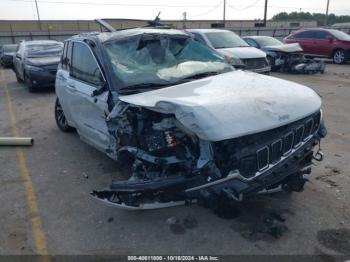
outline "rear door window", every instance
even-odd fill
[[[61,63],[62,69],[67,70],[71,69],[70,68],[71,57],[72,51],[72,43],[71,41],[67,41],[66,43],[65,41],[64,49],[62,55]]]
[[[310,39],[314,39],[317,38],[317,31],[302,31],[304,32],[297,33],[293,36],[296,38]]]
[[[326,40],[327,38],[328,35],[329,37],[329,33],[325,31],[317,31],[315,34],[315,38],[322,40]]]
[[[67,69],[67,64],[66,59],[67,51],[68,43],[70,42],[65,42],[63,51],[61,57],[61,68],[63,69]]]
[[[102,79],[102,75],[97,63],[91,51],[88,46],[82,43],[78,42],[74,42],[73,47],[71,67],[70,72],[72,77],[76,79],[87,83],[92,85],[97,86],[101,83]]]

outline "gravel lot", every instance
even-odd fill
[[[321,163],[317,163],[303,193],[283,194],[264,196],[244,202],[226,214],[228,217],[222,218],[207,209],[196,206],[187,206],[144,212],[132,212],[124,211],[100,204],[89,196],[92,189],[100,189],[108,185],[112,177],[122,179],[129,177],[118,164],[81,141],[76,133],[70,134],[60,132],[56,126],[53,111],[55,96],[54,90],[45,91],[33,94],[28,92],[25,86],[16,82],[14,73],[9,70],[3,70],[0,75],[0,124],[1,136],[13,136],[16,127],[21,135],[35,137],[35,143],[33,147],[18,149],[11,147],[0,147],[0,198],[2,205],[0,209],[0,254],[33,254],[42,248],[41,253],[58,254],[259,254],[350,254],[350,180],[349,176],[350,156],[350,64],[339,66],[328,64],[325,75],[297,75],[273,74],[273,76],[297,82],[311,87],[323,97],[323,106],[326,124],[329,132],[322,145],[326,159]],[[272,219],[278,226],[282,236],[275,238],[266,226]],[[15,125],[11,125],[11,113],[8,106],[8,96],[7,89],[13,106]],[[35,194],[36,199],[28,198],[28,190]],[[176,219],[178,223],[169,226],[169,221]],[[20,152],[24,153],[23,159]]]

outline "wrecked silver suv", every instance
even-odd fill
[[[313,90],[298,84],[271,77],[234,69],[215,51],[195,41],[185,33],[175,30],[141,28],[113,32],[79,35],[66,41],[57,74],[55,116],[59,128],[64,131],[76,129],[82,140],[95,147],[114,159],[122,161],[132,161],[132,171],[128,181],[113,181],[108,189],[92,192],[93,197],[124,209],[145,209],[165,207],[196,201],[213,208],[224,199],[239,201],[248,195],[280,189],[291,191],[302,191],[306,179],[304,175],[309,174],[312,160],[323,158],[320,150],[314,153],[313,149],[326,134],[322,119],[321,99]]]

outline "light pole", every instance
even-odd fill
[[[266,27],[267,13],[268,0],[265,0],[264,15],[264,27]]]
[[[40,17],[38,5],[37,0],[35,0],[37,14],[39,27],[40,31],[42,30]]]
[[[226,15],[226,0],[224,0],[223,5],[224,3],[223,10],[223,26],[225,29]]]
[[[327,0],[327,5],[326,9],[325,22],[324,23],[326,27],[328,23],[328,19],[329,5],[329,0]]]

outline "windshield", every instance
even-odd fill
[[[261,38],[257,38],[255,39],[261,47],[269,46],[273,46],[282,45],[284,44],[280,41],[272,37],[265,37]]]
[[[33,44],[27,45],[27,51],[26,49],[27,56],[28,58],[47,57],[56,56],[60,56],[63,48],[63,44],[61,43],[51,43],[49,44]]]
[[[333,36],[339,40],[348,41],[350,41],[350,36],[347,34],[341,31],[337,30],[329,30],[333,35]]]
[[[232,32],[208,32],[210,33],[205,33],[210,42],[215,49],[226,48],[245,47],[249,47],[249,45],[242,39],[239,36]]]
[[[4,45],[3,47],[3,51],[4,53],[8,53],[15,52],[17,47],[17,45]]]
[[[195,75],[210,73],[220,73],[232,70],[232,67],[226,63],[222,56],[215,51],[201,44],[186,36],[176,36],[143,34],[145,35],[132,37],[125,40],[118,40],[105,43],[107,53],[110,59],[114,75],[123,82],[122,88],[138,85],[152,84],[165,85],[170,85]]]

